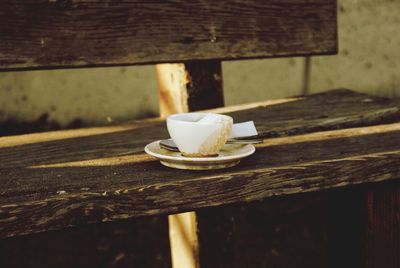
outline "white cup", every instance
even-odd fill
[[[219,114],[207,113],[184,113],[180,114],[175,114],[167,117],[167,126],[169,134],[183,155],[193,157],[205,157],[218,155],[218,153],[224,145],[229,137],[230,137],[233,123],[233,119],[229,116]]]

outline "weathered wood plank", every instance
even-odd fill
[[[25,268],[29,267],[52,268],[90,267],[103,268],[128,268],[135,267],[158,268],[171,268],[171,261],[169,252],[168,229],[168,223],[166,217],[145,217],[113,222],[89,225],[66,229],[4,239],[0,239],[0,268]]]
[[[255,58],[297,55],[332,54],[337,52],[336,6],[336,0],[321,0],[217,1],[208,0],[186,1],[118,1],[114,0],[100,1],[78,0],[47,1],[37,0],[7,0],[0,2],[0,69],[24,69],[124,65],[169,62],[181,62],[189,60]]]
[[[262,201],[243,204],[233,204],[220,207],[213,207],[196,211],[199,223],[200,267],[228,267],[232,268],[253,267],[270,267],[283,268],[290,267],[303,268],[316,267],[323,268],[332,267],[327,265],[329,252],[327,248],[330,242],[328,238],[328,223],[325,197],[321,192],[271,198]]]
[[[391,268],[400,267],[400,192],[400,184],[395,185],[391,185],[388,187],[377,187],[369,192],[367,196],[366,203],[368,210],[368,217],[365,222],[367,226],[365,243],[366,247],[366,267],[371,268],[386,267]]]
[[[256,154],[243,161],[239,166],[226,170],[198,172],[167,169],[143,153],[143,146],[148,142],[166,135],[164,122],[159,120],[146,120],[122,126],[88,129],[86,134],[83,130],[57,132],[0,138],[0,184],[0,237],[4,237],[61,228],[95,222],[108,221],[138,216],[172,213],[236,202],[259,200],[267,197],[314,191],[364,183],[390,180],[400,178],[400,123],[336,130],[270,139],[258,147]],[[302,121],[304,130],[310,129],[310,125],[348,116],[353,119],[353,124],[359,126],[360,121],[353,118],[356,114],[361,115],[386,108],[396,108],[397,104],[386,99],[369,97],[343,90],[311,96],[303,99],[232,113],[239,119],[254,119],[259,129],[279,129],[289,134],[292,127],[299,129]],[[276,113],[275,121],[269,119]],[[396,122],[399,118],[389,117]],[[319,115],[319,107],[324,107]],[[283,108],[288,114],[282,114]]]
[[[163,177],[170,177],[165,181],[161,178],[154,176],[157,182],[153,182],[153,177],[144,177],[142,181],[126,183],[117,182],[111,186],[102,185],[76,189],[72,187],[63,187],[58,191],[49,194],[48,198],[33,195],[29,196],[2,198],[1,213],[2,232],[11,233],[17,232],[28,233],[34,229],[44,230],[76,225],[87,222],[96,222],[122,219],[130,217],[169,213],[184,211],[207,206],[214,206],[235,202],[260,200],[270,196],[283,195],[321,190],[355,184],[383,181],[398,178],[400,174],[398,164],[400,160],[400,151],[398,147],[396,151],[380,153],[362,154],[351,157],[313,162],[304,161],[286,166],[280,166],[275,162],[276,167],[258,168],[247,161],[241,166],[247,165],[245,170],[232,169],[224,174],[196,174],[192,178],[183,172],[166,172],[154,164],[143,166],[146,170],[152,169]],[[53,175],[60,178],[68,176],[77,178],[77,173],[91,172],[95,173],[94,169],[68,168],[56,168],[51,170],[45,169],[32,170],[33,175],[29,176],[36,180],[42,179]],[[134,177],[128,170],[132,165],[114,169],[114,176],[126,179]],[[19,178],[23,180],[28,179],[20,173],[28,171],[3,170],[10,179]],[[99,177],[101,173],[106,174],[108,178],[112,180],[112,171],[106,167],[97,167],[97,173],[90,175]],[[355,149],[367,146],[366,142],[349,144],[340,139],[337,141],[347,146],[356,145]],[[288,154],[294,154],[295,151],[278,148]],[[376,136],[368,142],[378,142],[380,138]],[[267,158],[266,149],[258,157]],[[335,142],[334,147],[345,151],[347,147],[339,147]],[[306,154],[318,153],[315,151],[305,150]],[[398,140],[400,136],[393,136],[389,137]],[[174,180],[169,176],[181,177]],[[317,146],[311,142],[309,146]],[[321,144],[317,147],[321,150]],[[133,172],[138,170],[133,168]],[[297,149],[306,149],[301,147]]]
[[[365,246],[366,220],[367,213],[365,200],[368,189],[374,189],[378,184],[368,185],[360,185],[362,186],[349,187],[323,193],[325,201],[325,212],[327,228],[327,240],[329,241],[327,250],[328,254],[328,258],[326,267],[343,267],[364,268],[366,263]]]
[[[165,116],[170,114],[209,109],[216,108],[224,106],[222,75],[221,61],[211,60],[205,61],[190,61],[185,63],[173,64],[158,64],[157,69],[160,115]]]
[[[398,256],[394,244],[395,236],[393,236],[387,248],[389,252],[380,244],[375,244],[365,255],[367,222],[366,196],[368,191],[385,188],[389,189],[396,185],[400,185],[398,181],[376,184],[367,184],[311,193],[272,197],[258,202],[243,203],[200,209],[196,211],[198,216],[199,226],[200,253],[201,267],[230,267],[234,268],[247,267],[318,267],[322,268],[339,267],[366,267],[366,260],[381,253],[387,257],[389,261],[376,262],[376,267],[384,267]],[[377,234],[376,238],[384,243],[387,233],[382,235]]]

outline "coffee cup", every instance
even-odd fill
[[[179,114],[175,114],[167,117],[167,124],[168,132],[182,154],[183,155],[189,157],[203,157],[216,156],[224,145],[231,134],[233,122],[232,117],[225,115],[210,113],[183,113]]]

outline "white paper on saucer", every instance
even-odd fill
[[[237,138],[249,136],[254,136],[258,135],[258,133],[255,126],[253,121],[246,121],[248,122],[237,123],[233,124],[231,135],[232,138]]]

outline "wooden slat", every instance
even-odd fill
[[[152,158],[144,154],[143,148],[148,142],[167,136],[163,120],[149,120],[118,127],[107,127],[84,131],[66,131],[0,138],[0,224],[0,237],[4,237],[61,228],[94,222],[117,220],[131,217],[179,212],[205,207],[237,202],[259,200],[271,196],[316,191],[348,185],[389,180],[400,178],[400,122],[400,118],[392,114],[382,120],[389,124],[359,128],[343,129],[270,139],[258,147],[256,154],[244,160],[239,166],[226,170],[196,172],[170,169],[162,166]],[[279,131],[285,135],[293,128],[299,133],[308,131],[313,124],[328,122],[331,129],[338,128],[332,122],[342,123],[347,114],[347,126],[359,125],[363,115],[386,109],[395,109],[398,104],[386,99],[374,98],[344,90],[339,90],[273,105],[231,113],[239,120],[253,119],[261,130]]]
[[[390,268],[400,267],[400,192],[400,184],[395,185],[389,185],[389,187],[377,187],[368,193],[367,200],[368,213],[366,237],[365,241],[366,247],[366,267],[371,268],[385,267]]]
[[[335,267],[327,265],[329,252],[327,248],[330,242],[328,230],[327,209],[324,195],[320,193],[310,193],[306,194],[272,198],[259,202],[254,202],[243,204],[235,204],[212,208],[200,209],[197,212],[199,224],[200,267],[230,267],[234,268],[249,267],[279,267],[283,268],[290,267],[303,268],[316,267],[320,268]]]
[[[337,53],[336,8],[336,0],[285,0],[217,1],[208,0],[182,1],[121,1],[111,0],[105,1],[73,0],[53,1],[31,0],[7,0],[0,2],[0,69],[30,69],[72,67],[125,65],[167,62],[178,62],[203,59],[230,59],[322,54]]]
[[[103,267],[122,268],[129,267],[164,268],[171,268],[171,262],[169,249],[167,217],[155,217],[138,218],[116,222],[88,225],[60,230],[4,239],[0,239],[0,267],[4,268],[23,267],[58,268],[85,267]]]

